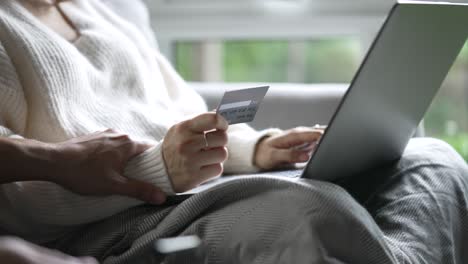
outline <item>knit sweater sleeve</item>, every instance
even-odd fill
[[[260,140],[266,137],[281,133],[281,129],[272,128],[261,131],[257,131],[246,124],[241,124],[237,125],[232,125],[229,129],[229,139],[228,146],[229,158],[224,164],[224,171],[229,174],[242,173],[251,173],[258,172],[260,169],[254,165],[254,157],[257,145]]]
[[[137,205],[143,204],[143,202],[132,198],[120,196],[95,197],[91,196],[82,196],[74,193],[52,182],[28,181],[30,182],[16,182],[2,185],[0,188],[0,195],[6,200],[4,204],[0,198],[0,207],[11,207],[0,213],[0,226],[5,226],[9,227],[16,226],[18,222],[26,219],[36,224],[52,226],[70,226],[88,223],[102,219]],[[161,153],[161,144],[159,144],[131,160],[128,164],[123,174],[128,177],[151,183],[169,193],[173,192],[172,187],[167,175],[164,163]],[[16,233],[21,233],[26,228],[26,224],[10,231]],[[10,215],[5,215],[5,212],[10,212]]]
[[[143,202],[131,198],[118,196],[104,197],[87,197],[78,195],[51,182],[42,182],[32,181],[30,182],[17,182],[6,184],[0,186],[0,226],[7,228],[12,232],[18,234],[24,233],[31,223],[39,223],[47,225],[67,226],[86,223],[102,219]],[[19,78],[13,63],[0,42],[0,137],[7,137],[23,139],[26,124],[28,108]],[[154,184],[167,193],[174,193],[166,171],[161,151],[162,142],[154,142],[155,146],[131,160],[127,165],[124,172],[125,176]]]
[[[5,211],[0,213],[0,226],[11,226],[15,224],[6,220],[15,218],[14,223],[26,219],[36,224],[51,226],[61,226],[63,227],[84,224],[100,220],[132,207],[143,204],[142,201],[127,197],[121,196],[105,196],[107,197],[82,196],[74,193],[52,182],[28,181],[30,182],[16,182],[2,185],[0,188],[0,195],[6,198],[7,202],[3,205],[0,198],[0,207],[10,206],[9,212],[12,212],[10,216],[4,216]],[[149,182],[165,190],[173,190],[168,179],[160,153],[161,143],[130,161],[125,170],[124,175],[127,177]],[[27,227],[21,226],[12,232],[19,233]]]
[[[0,137],[9,137],[13,135],[13,132],[5,127],[3,124],[4,123],[0,121]]]

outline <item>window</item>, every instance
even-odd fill
[[[359,41],[351,38],[345,39],[329,39],[305,41],[236,41],[186,42],[176,43],[175,52],[176,56],[175,63],[177,69],[186,80],[193,81],[257,82],[339,83],[350,83],[362,59]],[[468,42],[454,64],[425,118],[425,127],[427,135],[445,140],[450,144],[468,161]]]
[[[425,117],[425,123],[426,135],[442,139],[451,144],[468,162],[468,41],[450,71],[438,94]]]
[[[354,75],[369,45],[394,2],[393,0],[313,0],[244,0],[240,1],[222,0],[201,0],[197,1],[167,0],[152,0],[150,6],[153,18],[153,26],[158,33],[158,38],[161,49],[174,64],[183,77],[190,81],[215,82],[280,82],[313,83],[349,83]],[[443,139],[452,145],[468,162],[468,43],[456,61],[425,118],[426,135]],[[280,5],[264,5],[276,2]],[[288,7],[284,6],[287,1]]]
[[[361,48],[359,40],[351,38],[337,38],[335,39],[326,39],[299,41],[273,40],[263,40],[192,42],[180,42],[175,44],[175,62],[176,68],[186,80],[193,81],[255,82],[285,82],[308,83],[345,83],[350,82],[361,60]]]

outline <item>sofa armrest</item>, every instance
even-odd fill
[[[324,125],[328,124],[348,86],[347,84],[272,84],[269,91],[261,105],[255,120],[251,125],[257,129],[263,129],[273,127],[287,129],[299,126],[312,126],[316,124]],[[215,109],[225,91],[228,90],[259,86],[263,84],[249,83],[190,83],[202,96],[207,102],[209,109]]]
[[[298,84],[276,83],[271,85],[270,89],[262,103],[255,119],[251,124],[255,129],[262,129],[274,127],[285,129],[293,128],[299,126],[312,126],[316,124],[327,125],[330,121],[348,87],[348,84]],[[264,84],[254,83],[190,83],[206,101],[209,109],[215,109],[225,91],[228,90],[259,86],[265,85]],[[424,128],[424,122],[422,122],[415,133],[414,137],[423,137],[425,133]]]

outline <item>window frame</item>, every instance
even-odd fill
[[[156,32],[161,51],[174,63],[175,58],[174,53],[174,43],[181,41],[190,41],[197,42],[205,40],[293,40],[314,39],[352,36],[359,39],[364,53],[368,48],[385,19],[387,14],[394,2],[386,0],[357,0],[351,1],[345,0],[309,1],[311,7],[293,15],[281,15],[273,12],[269,12],[259,7],[260,1],[281,1],[279,0],[245,0],[241,1],[223,0],[200,0],[196,1],[176,0],[146,0],[151,14],[152,25]]]

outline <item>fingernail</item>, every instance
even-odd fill
[[[307,161],[309,159],[309,155],[307,154],[301,154],[300,159],[302,161]]]

